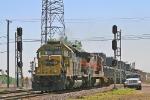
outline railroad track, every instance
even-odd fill
[[[27,98],[34,97],[44,95],[48,94],[47,93],[41,94],[41,92],[25,92],[27,93],[19,94],[12,94],[7,96],[3,95],[5,96],[0,96],[0,100],[6,99],[7,100],[13,100]]]
[[[64,91],[61,91],[49,92],[41,94],[41,92],[39,91],[31,91],[33,90],[29,91],[15,91],[11,92],[13,91],[5,93],[0,95],[0,100],[4,100],[2,99],[9,100],[24,99],[27,98],[35,98],[40,96],[41,97],[47,95],[51,95],[52,96],[56,94],[56,95],[61,94],[69,93],[74,92],[82,91],[83,90],[87,90],[101,88],[99,87],[91,87],[87,88],[79,88],[72,90],[72,89]],[[110,88],[110,91],[113,87],[113,84],[111,85],[106,88]],[[143,85],[143,87],[150,87],[150,85]],[[117,84],[117,87],[119,87],[119,84]],[[101,87],[102,89],[105,87]],[[104,90],[103,92],[105,92]]]
[[[99,87],[91,87],[87,88],[81,88],[73,89],[62,91],[48,92],[45,93],[45,92],[41,94],[41,92],[39,91],[34,92],[36,91],[30,91],[26,92],[28,91],[24,92],[26,91],[20,92],[17,91],[16,93],[12,93],[12,91],[9,95],[5,95],[5,94],[2,96],[0,96],[0,100],[4,100],[2,99],[9,100],[14,100],[19,99],[30,98],[40,96],[48,95],[63,94],[67,93],[80,91],[84,90],[95,89]],[[15,94],[18,93],[20,94]]]

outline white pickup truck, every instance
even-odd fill
[[[138,73],[129,73],[131,74],[126,74],[126,76],[124,84],[124,89],[126,87],[131,88],[135,88],[139,90],[143,89],[142,88],[141,82],[140,79],[141,81],[140,76]]]

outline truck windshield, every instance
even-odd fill
[[[134,75],[126,75],[126,79],[131,78],[140,78],[140,75],[136,75],[132,74]]]

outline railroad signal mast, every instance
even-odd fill
[[[33,77],[34,71],[34,61],[30,62],[30,70],[27,72],[31,73],[31,80],[34,81]]]
[[[112,65],[115,67],[114,70],[114,89],[116,89],[116,67],[115,66],[118,64],[115,64],[116,60],[116,55],[117,43],[116,39],[117,27],[115,24],[112,28],[112,32],[114,35],[114,39],[112,41],[112,48],[114,51],[114,60],[112,61]]]
[[[114,89],[116,89],[116,66],[118,66],[117,62],[119,62],[115,59],[119,56],[120,56],[120,87],[121,85],[121,76],[122,78],[121,73],[121,30],[119,31],[117,31],[117,26],[115,25],[114,24],[112,28],[112,32],[114,35],[114,39],[112,41],[112,48],[114,51],[114,60],[112,62],[112,66],[114,66]],[[117,41],[119,41],[120,39],[120,47],[117,47]]]
[[[22,52],[23,48],[22,43],[22,28],[21,27],[17,27],[17,32],[15,32],[15,74],[16,84],[18,88],[20,83],[20,88],[24,87],[23,86],[23,74],[22,69],[23,71],[22,66],[23,68],[22,56]]]

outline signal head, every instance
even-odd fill
[[[21,52],[22,52],[22,41],[18,41],[17,44],[17,50]]]
[[[23,65],[23,64],[20,60],[17,64],[19,68],[20,66],[20,69]]]
[[[112,29],[112,33],[115,34],[117,33],[117,26],[115,25],[113,25]]]
[[[18,28],[17,29],[17,34],[18,36],[22,36],[22,28],[20,27]]]
[[[114,39],[112,42],[112,49],[115,50],[117,49],[117,40]]]
[[[113,60],[112,62],[112,66],[116,66],[117,64],[117,60]]]

